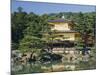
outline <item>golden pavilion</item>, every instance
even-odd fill
[[[78,40],[80,36],[78,32],[74,30],[74,27],[75,25],[73,21],[62,18],[61,19],[49,20],[48,21],[49,26],[50,24],[51,33],[50,34],[46,33],[45,32],[44,37],[47,37],[48,35],[51,36],[51,43],[49,45],[53,47],[54,50],[56,48],[57,51],[57,48],[60,48],[60,51],[62,47],[63,49],[66,48],[73,48],[75,44],[75,40],[76,42]]]

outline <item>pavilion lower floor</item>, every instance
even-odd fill
[[[58,41],[60,42],[56,41],[52,41],[54,42],[48,43],[46,44],[46,48],[44,48],[50,52],[57,53],[62,53],[73,54],[77,54],[78,52],[75,48],[75,42],[73,41]]]

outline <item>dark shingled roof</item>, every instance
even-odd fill
[[[48,20],[48,22],[70,22],[68,20],[64,19],[58,19],[54,20]]]

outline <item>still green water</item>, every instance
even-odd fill
[[[78,63],[69,62],[71,63],[67,62],[64,62],[64,63],[60,61],[47,62],[43,63],[39,62],[39,61],[32,63],[27,63],[21,64],[23,63],[18,63],[14,64],[14,66],[12,68],[12,75],[15,74],[13,75],[18,74],[23,74],[34,73],[38,73],[51,72],[55,72],[59,71],[57,72],[64,71],[71,71],[82,70],[95,69],[96,65],[95,67],[95,61],[92,60],[87,62],[82,62],[82,61]]]

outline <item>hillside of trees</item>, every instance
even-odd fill
[[[18,8],[18,12],[15,12],[11,13],[11,34],[12,40],[11,42],[12,50],[16,50],[21,49],[22,51],[25,50],[26,50],[26,51],[35,47],[36,47],[40,48],[37,46],[43,47],[43,43],[46,41],[42,39],[43,33],[41,32],[49,32],[50,30],[50,28],[48,24],[48,20],[58,19],[62,17],[62,15],[64,15],[66,20],[67,19],[73,21],[75,24],[74,29],[79,32],[80,32],[81,35],[84,40],[85,45],[87,40],[88,40],[88,36],[91,36],[95,41],[95,29],[96,23],[95,25],[96,16],[96,12],[89,12],[85,13],[79,12],[75,13],[71,12],[62,12],[56,13],[46,14],[40,15],[36,14],[33,12],[28,13],[22,10],[24,9],[20,7]]]

